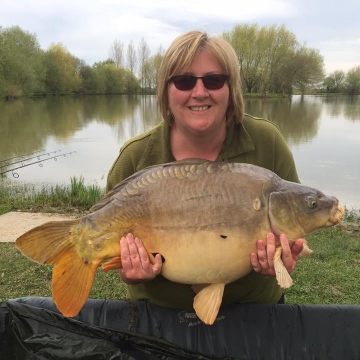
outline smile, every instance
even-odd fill
[[[208,106],[194,106],[189,108],[191,109],[189,110],[196,111],[203,111],[208,109],[210,107]]]

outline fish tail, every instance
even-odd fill
[[[88,298],[94,281],[96,271],[100,263],[92,263],[82,260],[74,248],[71,248],[63,253],[61,257],[54,267],[52,281],[52,291],[53,299],[57,307],[65,316],[70,317],[76,316],[84,305]]]
[[[15,247],[20,250],[23,254],[32,260],[42,264],[50,264],[54,265],[52,281],[52,293],[54,302],[63,315],[71,317],[77,315],[85,303],[89,296],[97,268],[100,264],[96,262],[93,263],[81,258],[71,240],[74,227],[79,223],[80,219],[65,221],[49,222],[34,228],[21,236],[16,240]]]
[[[30,230],[18,238],[15,243],[15,247],[24,255],[30,259],[41,264],[55,264],[57,260],[61,257],[62,252],[70,246],[72,246],[70,242],[72,230],[79,222],[79,220],[69,220],[65,221],[52,221],[36,227]]]

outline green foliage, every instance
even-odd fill
[[[298,86],[302,92],[308,87],[323,80],[324,68],[323,58],[317,50],[308,48],[299,44],[296,39],[295,35],[283,26],[277,27],[275,25],[267,27],[260,27],[256,25],[236,25],[232,31],[222,33],[224,38],[228,40],[235,50],[238,57],[243,84],[244,89],[249,93],[256,92],[265,95],[268,93],[276,93],[287,94],[291,93],[294,86]]]
[[[70,54],[66,48],[60,43],[50,45],[45,54],[45,66],[46,70],[45,87],[45,93],[58,94],[75,93],[79,91],[82,81],[79,71],[78,63],[81,62],[77,58]]]
[[[44,76],[43,61],[43,53],[35,35],[24,31],[19,26],[14,26],[9,28],[0,28],[0,96],[11,98],[20,96],[23,94],[37,93],[42,91],[43,80]]]
[[[323,85],[326,90],[326,92],[334,92],[336,93],[343,90],[344,89],[345,77],[346,75],[344,71],[340,70],[335,70],[335,71],[331,73],[325,78],[324,83]]]
[[[354,67],[347,72],[346,79],[346,85],[345,83],[346,90],[348,94],[360,94],[360,65]]]
[[[125,53],[123,43],[117,39],[110,49],[110,59],[90,66],[70,53],[62,43],[53,44],[45,51],[41,50],[35,35],[24,31],[17,26],[6,28],[0,27],[0,97],[14,98],[24,95],[49,94],[120,94],[155,93],[157,86],[157,76],[164,52],[161,46],[155,56],[151,56],[146,40],[142,39],[137,48],[131,40]],[[359,69],[355,67],[346,74],[340,70],[336,70],[324,79],[324,61],[319,51],[298,43],[295,35],[283,26],[260,27],[256,24],[235,25],[231,31],[222,34],[233,46],[240,62],[240,70],[244,89],[248,93],[291,95],[294,90],[302,93],[321,84],[322,91],[331,92],[345,91],[350,94],[360,93]],[[135,76],[138,72],[140,79]]]

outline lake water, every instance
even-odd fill
[[[5,175],[15,181],[42,184],[70,183],[70,176],[83,177],[86,184],[97,184],[103,188],[106,183],[106,176],[122,144],[128,139],[156,125],[160,119],[156,96],[86,96],[82,97],[54,97],[18,100],[0,103],[0,172],[12,170]],[[341,202],[349,208],[360,209],[360,96],[294,96],[290,99],[245,99],[245,108],[247,113],[272,120],[279,126],[293,153],[301,182],[319,189],[327,194],[337,196]]]

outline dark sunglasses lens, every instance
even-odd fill
[[[196,82],[196,78],[192,76],[182,75],[178,75],[180,76],[174,76],[172,79],[173,82],[176,88],[179,90],[185,91],[190,90],[194,87]]]
[[[199,77],[199,79],[202,79],[204,86],[209,90],[215,90],[219,89],[223,87],[228,77],[227,75],[219,74],[215,74],[211,75],[207,75],[203,77]],[[179,75],[171,78],[174,84],[177,89],[183,91],[187,91],[193,89],[195,85],[198,78],[190,75]]]
[[[223,87],[228,76],[219,74],[217,75],[208,75],[202,78],[203,82],[203,83],[206,88],[210,90],[215,90],[219,89]]]

